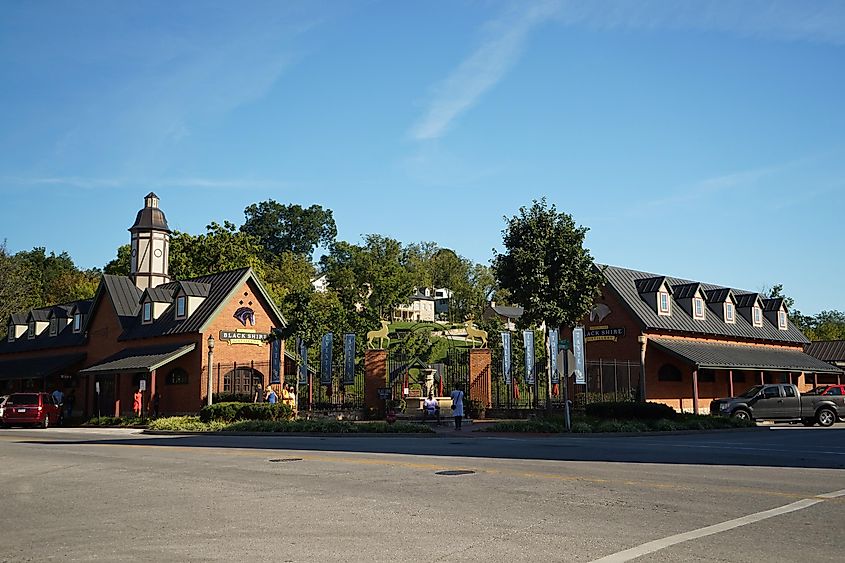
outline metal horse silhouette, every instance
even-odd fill
[[[480,348],[486,348],[488,341],[488,334],[486,331],[476,328],[472,320],[467,320],[464,324],[467,336],[467,341],[471,342],[474,349],[478,340]]]
[[[243,326],[255,326],[255,314],[253,310],[249,307],[239,307],[235,312],[233,316],[236,319],[241,322]]]
[[[384,348],[377,348],[380,349],[385,349],[389,346],[390,340],[388,336],[389,330],[388,328],[389,322],[381,320],[381,329],[367,332],[366,336],[367,338],[367,347],[369,348],[376,349],[374,343],[377,339],[379,342],[379,347],[383,346],[385,339],[388,345]]]

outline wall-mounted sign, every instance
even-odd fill
[[[587,329],[585,335],[585,342],[606,341],[610,341],[617,342],[619,337],[624,337],[625,333],[625,327],[594,326]]]
[[[255,314],[253,309],[249,307],[244,306],[237,309],[234,314],[233,317],[239,321],[240,321],[243,326],[255,326]]]
[[[265,333],[259,333],[255,331],[245,330],[239,329],[234,331],[225,331],[221,330],[219,334],[219,339],[231,345],[236,344],[249,344],[263,346],[266,340],[269,335]]]

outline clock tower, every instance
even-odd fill
[[[164,214],[159,207],[159,199],[157,195],[151,192],[145,198],[145,207],[138,212],[134,225],[130,228],[131,239],[130,277],[138,288],[142,290],[170,282],[169,269],[169,245],[170,231]]]

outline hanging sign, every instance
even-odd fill
[[[535,359],[534,356],[534,332],[531,330],[523,331],[523,336],[525,352],[525,380],[526,384],[535,384],[534,363]]]
[[[275,339],[271,341],[270,352],[270,384],[281,384],[281,354],[282,342],[280,338],[276,335]]]
[[[619,337],[625,337],[625,327],[593,326],[587,329],[585,335],[585,342],[604,341],[608,341],[617,342]]]
[[[327,333],[322,337],[321,348],[321,384],[326,385],[332,385],[332,355],[333,333]]]
[[[231,345],[242,344],[249,344],[262,346],[266,341],[269,334],[265,333],[261,333],[251,330],[238,329],[234,331],[227,331],[221,330],[219,333],[219,339]]]
[[[558,347],[559,333],[557,329],[549,329],[549,342],[551,370],[551,383],[555,385],[560,383],[560,375],[558,369],[558,356],[557,351]]]
[[[306,343],[300,339],[298,340],[299,346],[300,364],[299,375],[299,379],[298,383],[301,385],[308,385],[308,351]]]
[[[356,337],[354,333],[348,333],[344,335],[344,376],[343,385],[354,385],[355,381],[355,341]]]
[[[584,341],[584,331],[583,327],[575,327],[573,330],[573,350],[575,361],[575,370],[574,372],[576,384],[586,384],[585,356]]]
[[[512,381],[511,366],[512,357],[511,342],[511,332],[501,332],[502,348],[502,369],[505,383],[509,385]]]

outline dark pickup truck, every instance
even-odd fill
[[[836,385],[817,387],[810,392],[802,395],[796,386],[791,384],[767,384],[752,387],[740,395],[735,397],[713,400],[710,405],[710,414],[728,416],[750,420],[765,420],[801,422],[808,427],[816,423],[827,428],[845,416],[845,397],[842,386]]]

